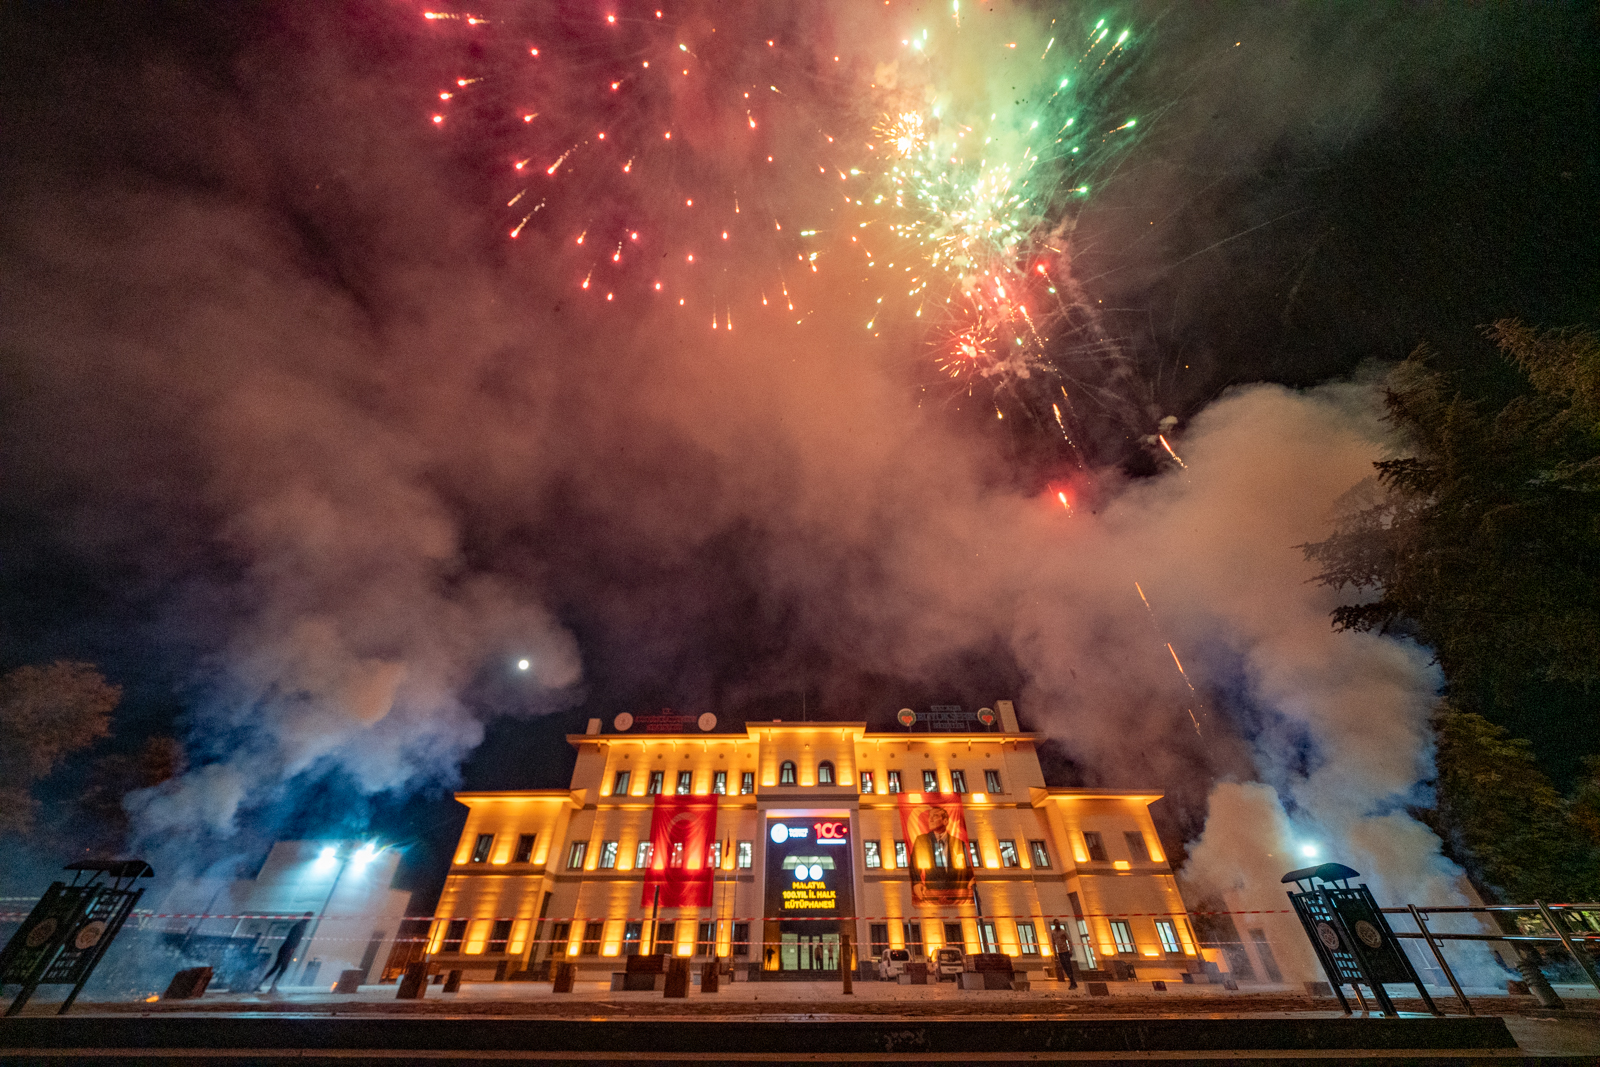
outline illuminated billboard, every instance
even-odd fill
[[[772,813],[766,821],[766,915],[771,919],[845,917],[854,915],[853,884],[853,836],[848,818]]]

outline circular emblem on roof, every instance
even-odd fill
[[[1383,945],[1383,936],[1376,926],[1365,920],[1358,920],[1355,924],[1354,929],[1357,936],[1368,948],[1377,949]]]
[[[901,708],[897,715],[897,719],[900,724],[906,727],[910,727],[916,722],[916,714],[914,710],[910,708]]]
[[[623,712],[616,716],[613,724],[615,729],[619,732],[625,732],[630,729],[634,722],[634,718],[631,713]]]
[[[106,930],[106,923],[101,920],[93,920],[80,927],[73,937],[72,942],[73,948],[80,951],[92,948],[99,943]]]
[[[993,709],[986,707],[982,707],[977,713],[977,717],[980,723],[986,726],[994,725],[996,719],[996,715]]]
[[[1318,939],[1328,951],[1334,951],[1340,948],[1341,942],[1337,932],[1328,922],[1318,922],[1315,927]]]
[[[709,732],[715,728],[717,721],[715,714],[707,712],[699,716],[697,720],[697,725],[701,731]]]
[[[31,948],[37,948],[47,943],[55,934],[58,927],[58,923],[56,917],[47,917],[35,926],[29,933],[26,939],[27,946]]]
[[[780,844],[786,843],[789,835],[787,826],[780,822],[773,825],[770,831],[770,836],[773,842]]]

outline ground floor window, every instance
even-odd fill
[[[624,955],[630,956],[639,954],[642,936],[642,921],[631,921],[624,924],[623,949]]]
[[[1077,922],[1082,950],[1084,955],[1084,966],[1088,969],[1096,969],[1096,957],[1088,925],[1085,919],[1078,919]]]
[[[1165,953],[1180,953],[1182,948],[1173,923],[1166,920],[1157,920],[1156,925],[1157,933]]]
[[[906,946],[913,956],[925,956],[921,924],[917,922],[905,922],[904,927],[904,936]]]
[[[1021,955],[1039,955],[1039,947],[1036,930],[1032,922],[1018,921],[1017,926],[1018,939]]]
[[[732,952],[734,956],[746,957],[750,954],[749,935],[749,923],[734,923],[733,928],[733,935]]]
[[[492,954],[505,952],[511,934],[512,920],[508,919],[500,919],[493,922],[487,946],[487,952]]]
[[[1127,922],[1120,920],[1112,920],[1110,924],[1114,943],[1119,954],[1135,952],[1136,947],[1132,937],[1130,928]]]
[[[567,921],[554,924],[552,936],[552,954],[560,954],[565,955],[570,954],[569,945],[572,924]]]
[[[869,925],[869,937],[872,955],[876,957],[881,955],[889,949],[889,929],[887,923],[874,923]]]
[[[998,945],[996,935],[995,924],[991,921],[980,921],[978,925],[979,931],[981,951],[985,953],[994,953],[998,951]]]
[[[946,947],[962,948],[966,947],[961,922],[946,922],[943,924],[944,930],[944,939]]]
[[[600,953],[604,927],[604,921],[593,921],[585,924],[581,949],[581,954],[587,956],[594,956]]]
[[[466,933],[467,919],[452,919],[447,923],[440,949],[441,952],[450,953],[459,952]]]
[[[698,927],[698,935],[696,945],[695,954],[699,956],[710,956],[715,954],[715,936],[716,924],[712,922],[699,922]]]
[[[655,942],[653,950],[654,954],[673,954],[675,944],[676,922],[659,922],[655,931]]]

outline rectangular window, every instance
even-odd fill
[[[1000,774],[995,770],[985,770],[986,791],[992,794],[998,794],[1003,792]]]
[[[874,923],[869,925],[869,938],[872,957],[881,957],[889,948],[888,923]]]
[[[1107,862],[1107,856],[1101,836],[1098,832],[1086,831],[1082,835],[1090,860],[1094,862]]]
[[[1016,925],[1021,955],[1039,955],[1039,945],[1035,928],[1031,921],[1018,921]]]
[[[880,843],[874,840],[863,841],[865,864],[866,869],[878,869],[882,867],[882,861]]]
[[[610,870],[616,867],[619,845],[618,841],[603,841],[598,865],[600,869]]]
[[[680,771],[677,778],[676,795],[689,795],[692,787],[692,772],[688,771]]]
[[[978,843],[969,839],[967,843],[968,859],[971,868],[975,870],[981,868],[982,866]]]
[[[467,919],[452,919],[447,923],[440,951],[446,953],[454,953],[459,952],[466,933],[467,925]]]
[[[1082,950],[1084,957],[1084,966],[1088,969],[1096,969],[1096,956],[1087,921],[1081,918],[1076,920]]]
[[[697,938],[694,954],[698,956],[713,956],[715,951],[715,935],[716,923],[703,921],[698,923]]]
[[[961,922],[946,922],[943,924],[945,945],[949,947],[960,948],[966,947]]]
[[[477,834],[471,856],[471,863],[484,863],[488,861],[494,841],[494,834]]]
[[[639,955],[642,933],[642,921],[630,921],[625,924],[623,939],[623,953],[627,956]]]
[[[685,843],[681,841],[672,841],[670,845],[668,864],[669,868],[680,869],[684,867],[685,853]]]
[[[500,919],[493,922],[488,941],[486,951],[492,954],[505,952],[509,941],[512,927],[512,919]]]
[[[750,923],[734,923],[732,935],[732,952],[733,956],[745,957],[750,954],[749,931]]]
[[[897,770],[889,770],[887,774],[888,790],[890,794],[898,794],[902,792],[900,772]]]
[[[582,869],[586,857],[587,847],[587,841],[574,841],[570,848],[567,867],[571,869]]]
[[[894,860],[896,868],[900,869],[904,869],[909,866],[907,848],[906,842],[902,840],[895,840],[893,844],[894,848]]]
[[[1001,867],[1012,868],[1020,866],[1020,861],[1014,840],[1002,840],[997,843]]]
[[[604,927],[604,921],[595,921],[585,923],[580,955],[596,956],[600,953]]]
[[[1150,854],[1143,833],[1136,831],[1126,831],[1124,835],[1131,859],[1136,862],[1150,862]]]
[[[712,793],[716,795],[726,795],[727,791],[727,771],[716,771],[714,776]]]
[[[964,794],[968,792],[963,770],[953,769],[949,772],[953,793]]]
[[[983,920],[978,923],[980,939],[981,951],[987,953],[993,953],[998,952],[998,946],[994,921]]]
[[[753,841],[739,841],[737,845],[736,862],[738,869],[751,869],[753,865]]]
[[[713,870],[721,869],[722,864],[722,855],[723,847],[721,841],[711,843],[708,854],[708,866]]]
[[[631,780],[631,771],[625,770],[616,772],[612,790],[612,796],[627,796]]]
[[[1034,866],[1038,868],[1050,868],[1050,861],[1047,846],[1045,840],[1029,840],[1029,846]]]
[[[560,922],[553,925],[552,942],[552,955],[568,955],[572,954],[570,946],[571,928],[572,924],[568,922]]]
[[[920,922],[905,922],[903,926],[906,948],[914,956],[921,956],[925,954],[922,936],[922,930]]]
[[[654,954],[672,954],[675,946],[675,922],[658,922],[655,933]]]
[[[531,861],[532,855],[537,838],[537,834],[521,834],[518,838],[518,842],[513,857],[513,863],[527,863]]]
[[[647,795],[660,795],[664,789],[664,772],[660,771],[652,771],[649,778],[647,791]]]
[[[648,841],[641,841],[637,843],[634,868],[642,870],[650,867],[653,857],[653,844]]]
[[[872,772],[868,771],[862,771],[859,776],[860,780],[860,792],[863,794],[872,794],[874,791],[874,781]]]
[[[740,795],[749,795],[755,793],[755,777],[753,772],[742,772],[741,778]]]
[[[923,770],[923,792],[934,793],[940,792],[936,772],[932,770]]]
[[[1167,920],[1157,920],[1155,925],[1164,952],[1171,954],[1182,953],[1182,948],[1173,923]]]
[[[1112,920],[1110,924],[1114,942],[1119,954],[1131,953],[1135,952],[1135,946],[1128,923],[1121,920]]]

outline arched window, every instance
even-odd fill
[[[794,763],[786,760],[780,764],[779,785],[796,785],[796,767]]]
[[[830,786],[835,784],[835,773],[833,764],[829,761],[823,761],[818,765],[817,774],[818,785]]]

